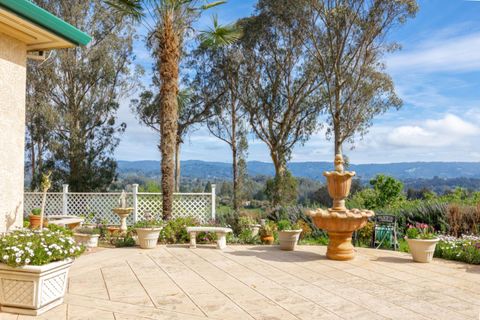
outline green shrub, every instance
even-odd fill
[[[160,234],[160,240],[164,242],[173,244],[178,243],[184,243],[188,242],[189,238],[186,228],[190,226],[198,226],[199,224],[197,220],[191,217],[180,217],[182,218],[177,218],[169,220],[161,231]]]
[[[47,229],[53,232],[60,232],[66,235],[67,236],[73,236],[73,231],[70,229],[66,227],[59,226],[54,224],[49,224],[47,227]]]
[[[281,220],[277,223],[278,231],[292,230],[292,225],[289,220],[284,219],[282,220]]]
[[[31,210],[31,214],[36,216],[40,216],[41,214],[41,208],[34,208]]]
[[[408,228],[406,232],[407,238],[412,239],[421,239],[425,240],[430,239],[435,239],[437,236],[432,228],[426,224],[420,223],[416,223],[414,227],[414,225],[409,225]]]
[[[79,227],[81,228],[77,228],[73,231],[76,233],[92,235],[100,235],[100,229],[98,228],[93,228],[83,227]]]
[[[133,226],[133,228],[157,228],[163,226],[164,222],[160,220],[157,220],[154,219],[150,220],[143,220],[136,222]]]

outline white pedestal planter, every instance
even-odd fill
[[[41,266],[26,266],[14,268],[0,263],[0,297],[1,311],[6,312],[28,315],[38,315],[45,312],[56,306],[60,305],[63,301],[67,283],[69,269],[73,262],[72,258],[56,262]]]
[[[79,244],[83,244],[86,248],[94,248],[98,247],[98,243],[99,235],[97,234],[90,234],[74,233],[74,238],[75,242]]]
[[[302,231],[301,229],[299,230],[291,230],[279,231],[279,237],[280,249],[288,251],[292,251],[296,249],[295,248],[298,242],[300,234]]]
[[[138,238],[138,242],[141,248],[144,249],[152,249],[156,247],[161,229],[162,228],[135,228]]]
[[[436,245],[440,239],[410,239],[406,238],[414,261],[424,263],[428,263],[432,261]]]

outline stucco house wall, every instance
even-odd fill
[[[21,226],[23,221],[24,164],[25,112],[26,80],[26,44],[4,34],[0,33],[0,156],[0,232],[4,232],[15,226]]]

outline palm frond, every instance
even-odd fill
[[[214,1],[216,2],[212,2],[201,6],[200,9],[203,10],[207,10],[211,8],[215,7],[222,4],[224,4],[228,1]]]
[[[105,3],[107,4],[118,13],[127,16],[131,16],[136,20],[140,20],[144,16],[142,4],[142,0],[106,0]]]
[[[212,26],[207,30],[200,32],[199,37],[201,47],[206,48],[216,48],[230,45],[240,40],[243,35],[243,32],[241,28],[235,24],[222,25],[218,23],[218,16],[213,16]]]

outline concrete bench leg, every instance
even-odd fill
[[[191,232],[189,233],[190,239],[190,248],[196,248],[196,232]]]
[[[226,248],[226,233],[217,233],[217,247],[218,249],[222,249]]]

